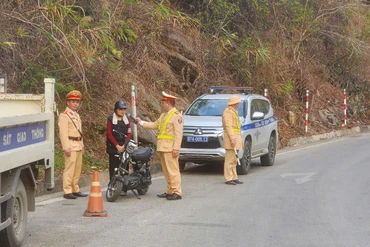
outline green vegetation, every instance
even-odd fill
[[[92,155],[87,151],[85,151],[83,155],[83,160],[82,169],[83,171],[104,170],[108,168],[108,164],[105,160],[101,159],[99,159],[96,157]],[[55,175],[58,175],[63,173],[64,167],[64,154],[63,150],[59,147],[55,147]]]
[[[87,145],[96,158],[104,159],[104,121],[116,99],[121,98],[130,103],[130,86],[134,83],[139,86],[138,112],[152,119],[158,116],[160,110],[158,102],[152,102],[164,90],[179,94],[184,100],[179,107],[183,109],[196,97],[205,92],[210,85],[223,85],[252,86],[255,92],[261,93],[265,88],[269,88],[269,98],[276,109],[278,117],[286,117],[286,110],[301,111],[306,89],[323,97],[322,102],[341,102],[337,98],[346,87],[350,103],[355,110],[354,115],[366,117],[370,108],[369,98],[370,30],[370,12],[367,4],[352,0],[345,1],[303,0],[253,0],[249,1],[235,0],[163,0],[159,1],[127,0],[72,1],[58,0],[32,1],[7,0],[0,3],[0,56],[2,60],[0,72],[7,73],[12,92],[43,92],[43,77],[56,77],[56,93],[59,106],[64,107],[64,95],[74,88],[84,93],[84,102],[81,112],[88,137],[93,141]],[[86,157],[89,166],[98,162]],[[312,114],[320,110],[312,108]],[[289,98],[289,106],[284,104]],[[320,103],[315,106],[326,107]],[[336,108],[343,109],[339,103]]]

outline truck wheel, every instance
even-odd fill
[[[237,165],[237,173],[240,175],[244,175],[248,173],[250,169],[251,165],[251,141],[248,139],[247,139],[244,144],[243,156],[241,160],[240,161],[240,165],[241,166]]]
[[[185,168],[186,162],[184,161],[179,161],[179,166],[180,172],[183,172]]]
[[[108,184],[106,194],[106,198],[108,202],[114,202],[119,196],[121,192],[123,187],[123,183],[119,180],[114,178],[112,178],[111,182]]]
[[[268,146],[268,153],[260,157],[261,164],[264,166],[272,166],[274,163],[276,152],[276,145],[275,136],[271,134]]]
[[[7,201],[1,209],[2,213],[3,220],[4,220],[10,217],[11,219],[11,224],[6,228],[0,232],[0,242],[2,243],[2,247],[16,247],[20,246],[25,236],[26,232],[27,223],[28,207],[27,196],[25,188],[23,182],[19,180],[17,191],[15,197]]]

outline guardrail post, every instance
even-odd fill
[[[136,85],[132,85],[131,88],[131,105],[132,105],[131,109],[131,113],[134,118],[137,116],[136,113],[136,96],[137,94]],[[132,129],[133,139],[137,144],[138,138],[137,130],[137,126],[136,124],[132,124],[131,127]]]
[[[346,89],[344,89],[344,125],[342,126],[346,126],[347,124],[347,98]]]
[[[0,78],[0,94],[6,93],[5,92],[5,82],[4,78]]]
[[[306,105],[305,114],[306,112],[305,119],[305,132],[307,135],[308,129],[308,116],[309,108],[308,110],[309,104],[309,91],[307,88],[306,93]]]
[[[0,79],[0,94],[8,93],[7,92],[7,77],[5,73]]]

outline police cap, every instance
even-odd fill
[[[70,92],[66,95],[66,99],[69,100],[81,100],[82,96],[82,95],[79,91],[75,90],[74,90]]]

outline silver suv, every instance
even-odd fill
[[[268,99],[261,95],[253,94],[249,94],[253,88],[247,87],[209,87],[211,93],[202,95],[195,100],[193,102],[184,113],[184,121],[183,138],[179,156],[180,170],[183,172],[186,162],[191,162],[203,164],[219,162],[224,162],[225,150],[223,147],[223,139],[224,131],[222,125],[222,116],[223,112],[227,106],[228,100],[233,94],[227,94],[219,93],[225,90],[236,90],[237,94],[241,100],[238,110],[244,143],[244,149],[239,151],[238,156],[241,164],[237,166],[237,174],[247,174],[251,165],[251,159],[259,157],[262,165],[269,166],[273,165],[275,159],[276,149],[278,141],[278,130],[277,121],[270,103]]]

